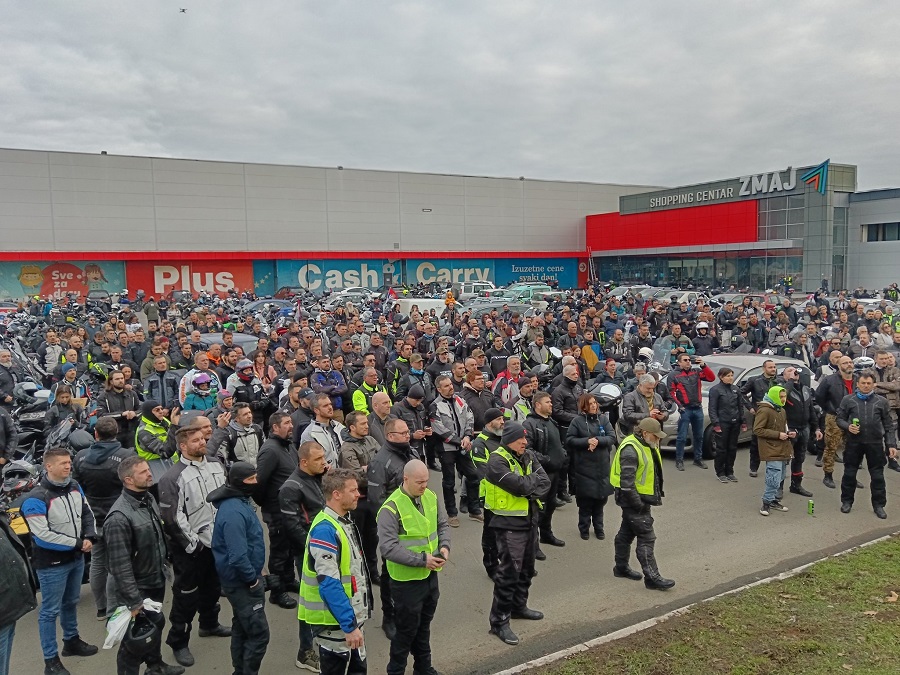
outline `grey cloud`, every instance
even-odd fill
[[[0,65],[0,146],[320,165],[676,185],[823,160],[859,163],[861,189],[900,184],[896,134],[898,52],[894,46],[900,22],[891,5],[800,1],[780,6],[705,1],[629,3],[449,2],[301,3],[278,0],[262,3],[184,1],[186,15],[167,2],[114,5],[91,0],[79,3],[45,2],[7,6],[0,33],[5,55]]]

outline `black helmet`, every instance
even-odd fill
[[[619,403],[623,396],[622,389],[617,385],[610,383],[601,383],[593,386],[589,392],[597,401],[601,409],[607,409],[611,408]]]
[[[29,381],[24,381],[15,385],[13,389],[13,397],[18,400],[28,403],[35,403],[37,400],[35,394],[40,387],[36,383]]]
[[[731,348],[734,349],[744,344],[745,340],[743,336],[739,334],[731,336]]]
[[[144,657],[153,654],[159,647],[161,632],[158,626],[142,610],[131,621],[122,640],[123,647],[135,657]]]

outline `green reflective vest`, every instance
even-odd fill
[[[487,447],[481,448],[474,445],[469,454],[477,470],[481,464],[486,464],[489,459],[490,452]],[[479,498],[484,500],[486,489],[486,483],[484,479],[479,480]],[[480,439],[485,444],[490,440],[490,436],[482,432],[477,435],[476,439]]]
[[[353,595],[353,580],[351,572],[351,563],[352,555],[349,541],[341,525],[338,521],[323,510],[318,513],[311,523],[304,552],[300,584],[299,588],[298,619],[312,625],[339,626],[338,622],[327,607],[320,594],[317,576],[315,570],[310,567],[309,544],[309,537],[316,526],[323,521],[328,521],[335,527],[340,544],[340,553],[339,566],[342,585],[347,598],[351,599]]]
[[[361,386],[353,393],[352,398],[353,409],[362,412],[367,415],[372,412],[371,400],[375,393],[382,392],[387,393],[386,388],[382,385],[377,385],[373,388],[363,382]]]
[[[421,501],[424,513],[418,510],[411,498],[399,487],[387,499],[379,511],[385,509],[392,511],[399,518],[400,524],[399,542],[408,550],[414,553],[434,554],[438,546],[437,518],[438,514],[437,499],[435,493],[428,488],[422,496]],[[426,579],[432,571],[425,567],[413,567],[386,560],[386,566],[391,579],[398,581],[410,581]]]
[[[142,447],[139,441],[139,435],[140,431],[144,430],[150,433],[164,443],[167,439],[170,423],[166,418],[161,422],[152,422],[142,417],[140,424],[135,433],[135,448],[138,455],[149,462],[149,461],[161,459],[159,455],[151,452]],[[171,459],[176,463],[179,458],[178,453],[174,453]]]
[[[621,451],[629,445],[635,449],[638,459],[638,465],[635,477],[635,488],[639,494],[653,495],[655,490],[655,466],[654,459],[651,453],[655,454],[661,465],[661,458],[658,448],[650,448],[633,434],[626,437],[618,447],[612,462],[610,474],[610,482],[613,487],[619,488],[621,482],[620,478],[621,474],[620,457]]]
[[[485,479],[484,488],[485,508],[489,509],[494,515],[505,516],[516,516],[527,517],[529,513],[529,501],[527,497],[514,495]],[[523,468],[509,453],[504,447],[500,446],[494,453],[499,455],[507,461],[510,471],[518,475],[530,475],[532,471],[532,462]]]

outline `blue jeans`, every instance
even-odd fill
[[[15,629],[15,621],[13,623],[0,627],[0,675],[9,675],[9,668],[12,650],[12,646]]]
[[[702,406],[691,406],[684,409],[679,418],[676,442],[676,461],[683,461],[685,445],[689,426],[691,427],[693,436],[693,444],[694,460],[698,461],[702,460],[703,454],[703,428],[704,416]]]
[[[76,561],[54,567],[36,570],[41,585],[41,604],[38,615],[39,631],[41,646],[45,660],[57,656],[58,652],[56,637],[56,620],[59,616],[64,641],[79,636],[77,624],[77,606],[79,602],[84,565],[84,557],[79,557]]]
[[[779,460],[774,461],[766,461],[765,478],[765,487],[763,497],[763,502],[770,503],[776,501],[776,494],[784,478],[785,468],[787,465],[787,461]]]

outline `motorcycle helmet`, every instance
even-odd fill
[[[250,381],[253,377],[253,362],[248,359],[242,359],[237,363],[236,370],[239,379],[246,382]]]
[[[39,471],[36,466],[24,460],[15,460],[4,465],[2,473],[3,482],[2,487],[3,493],[12,495],[23,494],[29,491],[34,487],[39,475]]]
[[[610,383],[603,383],[592,386],[589,392],[597,401],[601,410],[609,409],[617,405],[621,400],[623,396],[622,389],[617,385]]]
[[[192,381],[192,385],[196,388],[198,388],[204,385],[208,387],[211,383],[211,378],[206,372],[202,372],[195,375]]]
[[[870,369],[875,367],[875,361],[870,357],[861,356],[853,360],[854,372],[859,373],[865,370]]]
[[[90,433],[83,429],[74,429],[69,436],[68,442],[74,453],[91,446],[94,442],[94,438]]]
[[[638,352],[638,360],[649,364],[653,359],[654,355],[652,349],[648,347],[641,347]]]
[[[35,395],[40,387],[36,383],[29,381],[25,381],[15,385],[13,389],[13,398],[30,404],[38,401]]]
[[[732,350],[734,350],[741,346],[745,343],[745,339],[741,334],[731,336],[731,346]]]
[[[144,657],[152,654],[157,650],[161,635],[160,629],[142,610],[131,621],[122,640],[122,647],[136,657]]]
[[[93,377],[101,382],[106,382],[109,376],[115,369],[107,363],[96,362],[91,364],[88,370],[92,377]]]
[[[703,329],[709,329],[709,326],[707,322],[703,321],[701,321],[696,325],[696,329],[698,330]]]

